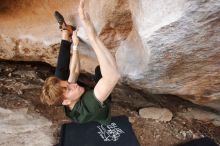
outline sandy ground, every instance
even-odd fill
[[[212,109],[201,107],[171,95],[153,95],[144,93],[140,90],[133,89],[125,85],[118,85],[112,95],[113,100],[112,107],[112,116],[123,115],[128,116],[138,140],[141,146],[168,146],[175,145],[194,139],[207,136],[213,139],[216,143],[220,144],[220,127],[212,124],[211,121],[204,121],[193,119],[189,119],[178,114],[181,113],[186,113],[193,108],[197,108],[218,114],[218,112]],[[70,121],[69,119],[65,117],[62,107],[51,107],[41,104],[39,99],[41,87],[44,81],[48,76],[53,75],[54,69],[53,67],[38,62],[34,63],[16,62],[12,62],[0,61],[0,107],[8,109],[13,109],[28,108],[28,113],[38,113],[43,116],[52,121],[53,136],[55,140],[54,144],[58,143],[61,124]],[[146,119],[139,116],[138,111],[144,107],[153,107],[161,107],[169,109],[173,114],[172,120],[168,122],[163,122],[151,119]],[[88,74],[81,74],[80,80],[83,82],[90,80],[92,76]]]

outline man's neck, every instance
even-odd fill
[[[79,101],[81,97],[85,92],[85,88],[83,88],[84,92],[83,90],[82,94],[79,96],[80,97],[74,100],[68,105],[66,106],[68,106],[70,110],[72,110],[77,102]]]
[[[78,102],[80,98],[74,101],[70,104],[68,106],[69,109],[72,110],[77,102]]]

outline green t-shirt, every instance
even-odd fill
[[[85,92],[81,97],[79,101],[77,102],[72,110],[69,110],[69,108],[65,106],[65,111],[66,115],[74,121],[79,123],[83,123],[91,121],[96,121],[100,123],[105,125],[110,123],[111,119],[110,110],[110,100],[112,99],[108,98],[102,105],[95,96],[93,90],[89,89],[91,90],[85,91]]]

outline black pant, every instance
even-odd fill
[[[68,80],[69,74],[70,55],[70,52],[71,42],[64,40],[62,40],[61,43],[60,50],[58,58],[57,65],[55,72],[55,76],[62,80]],[[98,66],[95,68],[95,72],[94,81],[97,83],[102,77],[100,69],[100,66]]]
[[[70,57],[70,52],[71,42],[64,40],[62,40],[61,43],[59,54],[58,58],[57,65],[55,72],[55,76],[60,79],[63,80],[68,80],[69,75],[69,71]]]

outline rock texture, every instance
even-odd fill
[[[10,146],[19,145],[18,139],[24,143],[20,144],[23,146],[37,145],[50,146],[58,143],[60,136],[60,132],[61,124],[69,122],[71,120],[66,117],[62,106],[49,106],[41,104],[39,99],[41,87],[45,78],[53,74],[53,68],[47,64],[42,63],[24,62],[15,62],[3,61],[0,65],[0,135],[0,146]],[[112,97],[112,109],[111,107],[112,116],[126,115],[131,123],[136,136],[141,146],[160,146],[177,145],[180,143],[196,138],[207,136],[214,140],[220,145],[220,128],[209,123],[213,122],[213,118],[206,119],[205,122],[196,120],[190,118],[199,117],[200,115],[192,117],[190,113],[188,116],[187,111],[192,111],[197,109],[194,106],[200,107],[200,112],[215,115],[211,112],[206,110],[208,108],[196,105],[182,99],[166,95],[151,95],[155,98],[150,98],[145,94],[138,90],[121,85],[118,85],[113,92]],[[171,111],[174,115],[171,121],[167,122],[155,122],[155,120],[142,118],[138,115],[138,109],[145,107],[161,107],[161,106],[165,107]],[[82,81],[91,81],[92,76],[88,74],[81,74],[79,79]],[[13,136],[16,135],[13,142],[10,139],[9,143],[3,144],[5,137]],[[21,130],[30,132],[30,136],[26,137],[26,133]],[[26,144],[25,140],[27,141],[31,140],[32,143]],[[41,138],[41,140],[36,142],[37,138]],[[45,120],[41,116],[48,118]],[[48,127],[52,122],[52,127]],[[53,134],[51,134],[51,130],[54,130]],[[26,124],[22,125],[19,121]],[[6,127],[11,133],[7,132]],[[17,128],[13,130],[12,126]],[[210,118],[214,116],[206,116]],[[36,124],[34,128],[32,124]],[[18,131],[21,132],[17,136]],[[52,144],[50,140],[53,140]]]
[[[219,102],[214,106],[218,107],[220,98],[219,94],[220,88],[219,83],[220,47],[219,48],[220,43],[219,39],[220,33],[220,19],[219,14],[220,2],[210,0],[208,1],[177,1],[173,2],[169,1],[161,1],[162,5],[157,4],[160,1],[149,2],[144,2],[132,9],[139,10],[135,17],[137,23],[136,26],[140,26],[136,29],[143,45],[142,49],[139,47],[132,51],[134,52],[138,49],[144,53],[140,53],[142,57],[138,54],[133,59],[135,65],[129,69],[130,65],[126,63],[129,57],[122,59],[120,51],[128,49],[130,41],[129,41],[121,48],[118,49],[118,60],[124,74],[131,78],[142,77],[136,82],[139,87],[145,88],[155,93],[165,93],[179,95],[198,104],[208,103],[212,101]],[[157,8],[161,10],[157,13],[151,13]],[[134,66],[141,66],[137,72]],[[134,53],[128,53],[133,55]]]
[[[203,121],[204,123],[207,122],[211,122],[213,125],[218,126],[220,127],[220,118],[219,113],[214,113],[209,111],[205,111],[200,109],[193,108],[189,108],[187,111],[178,113],[178,115],[182,116],[189,120],[196,119],[200,121]]]
[[[0,145],[9,146],[15,145],[19,146],[30,145],[34,146],[41,145],[53,145],[54,140],[52,136],[52,132],[51,128],[52,122],[48,120],[42,116],[38,115],[31,115],[27,114],[27,108],[25,109],[7,110],[9,109],[0,108],[0,118],[1,116],[0,125]]]
[[[161,94],[171,94],[180,96],[195,103],[210,106],[219,110],[220,96],[220,2],[215,0],[179,0],[175,1],[169,0],[151,0],[147,1],[143,0],[136,1],[130,0],[113,0],[109,1],[105,0],[100,1],[96,0],[89,0],[86,5],[100,37],[115,56],[122,76],[122,82],[126,83],[132,86],[149,92]],[[59,38],[58,27],[53,17],[54,10],[60,11],[65,17],[69,23],[75,23],[80,25],[77,16],[77,7],[79,0],[69,0],[65,1],[51,0],[46,1],[40,0],[25,1],[13,0],[3,0],[0,9],[0,28],[0,59],[13,60],[36,61],[43,61],[55,66],[59,47]],[[95,56],[88,45],[82,43],[80,50],[82,66],[83,70],[90,72],[97,63]],[[87,38],[82,28],[83,27],[79,27],[79,36],[87,43]]]

